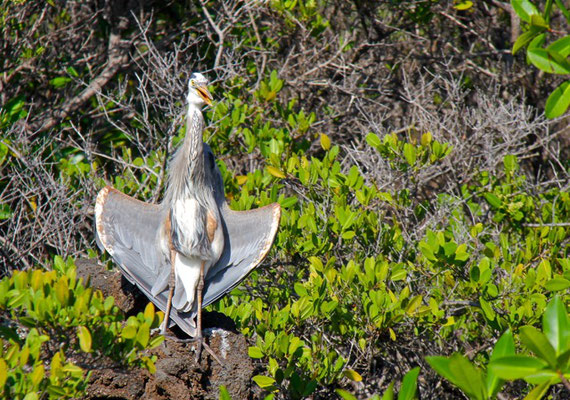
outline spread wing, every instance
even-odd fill
[[[280,217],[280,206],[276,203],[257,209],[246,211],[232,211],[224,201],[221,210],[225,239],[226,240],[224,250],[218,262],[210,268],[205,280],[204,306],[211,304],[238,285],[255,267],[260,264],[269,251],[278,228]]]
[[[109,186],[101,190],[98,195],[95,208],[96,236],[98,245],[103,249],[107,250],[127,278],[142,289],[150,292],[159,277],[170,271],[169,263],[160,248],[160,240],[159,236],[164,224],[166,214],[160,205],[148,204],[130,197]]]
[[[107,250],[128,280],[135,285],[162,311],[166,311],[168,296],[168,283],[171,267],[169,259],[161,247],[168,229],[164,226],[169,212],[164,206],[160,205],[145,203],[128,196],[111,187],[106,187],[98,193],[95,210],[96,224],[96,239],[101,250]],[[194,319],[195,313],[180,313],[172,307],[170,325],[175,323],[191,336],[196,336],[196,329]]]
[[[215,162],[214,156],[209,146],[205,144],[204,149],[205,165],[209,165],[209,171],[215,198],[221,215],[224,232],[225,245],[223,253],[217,263],[209,269],[205,279],[203,302],[204,307],[214,302],[237,286],[253,269],[261,263],[269,251],[272,244],[279,225],[281,211],[279,203],[274,203],[258,209],[243,211],[234,211],[229,208],[225,199],[223,182],[221,174]]]

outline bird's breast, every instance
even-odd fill
[[[211,261],[217,261],[223,249],[223,234],[217,210],[210,210],[199,203],[195,198],[177,199],[173,205],[171,211],[171,227],[172,243],[175,249],[180,253],[188,257],[197,257],[204,260]]]

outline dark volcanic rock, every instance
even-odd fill
[[[194,343],[179,342],[176,338],[185,339],[185,335],[175,326],[170,333],[176,339],[168,339],[151,353],[157,356],[155,375],[143,369],[120,370],[108,368],[93,371],[87,392],[86,399],[106,400],[111,399],[155,399],[159,400],[178,399],[219,399],[219,387],[224,384],[233,399],[246,399],[254,397],[252,382],[254,367],[247,353],[248,344],[243,336],[235,331],[235,325],[231,319],[219,313],[204,313],[204,335],[211,348],[223,362],[223,367],[204,350],[198,365],[195,360]],[[117,271],[110,271],[90,260],[77,260],[77,276],[89,280],[92,287],[100,290],[107,296],[113,296],[117,305],[127,314],[133,314],[143,310],[148,300]]]

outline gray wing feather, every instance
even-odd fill
[[[257,209],[246,211],[233,211],[224,203],[221,208],[225,239],[226,240],[224,250],[218,262],[210,268],[205,280],[205,289],[203,301],[204,306],[211,304],[238,285],[266,256],[270,248],[276,233],[280,217],[280,206],[276,203]]]
[[[205,289],[203,299],[204,306],[211,304],[238,285],[266,256],[273,242],[280,221],[280,205],[276,203],[257,209],[246,211],[234,211],[229,208],[225,199],[223,182],[221,174],[215,162],[215,158],[209,146],[204,144],[205,165],[211,166],[209,173],[212,180],[212,186],[223,224],[225,244],[223,253],[217,263],[209,269],[205,279]]]
[[[156,282],[158,277],[165,269],[169,271],[169,262],[160,247],[159,235],[163,226],[165,213],[160,205],[148,204],[130,197],[109,186],[99,192],[96,204],[96,234],[98,243],[109,252],[124,274],[130,281],[135,283],[146,291],[150,291]]]
[[[163,225],[166,220],[167,212],[161,205],[150,204],[139,201],[124,194],[111,187],[105,187],[98,195],[96,205],[96,240],[101,250],[107,250],[120,268],[123,274],[130,282],[134,284],[162,311],[166,311],[168,296],[168,279],[171,267],[169,260],[160,247]],[[173,308],[171,312],[171,325],[176,324],[193,338],[197,334],[193,314],[179,312]],[[156,285],[164,287],[155,297],[152,293]]]

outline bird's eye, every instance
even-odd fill
[[[193,86],[195,85],[195,81],[193,80],[194,79],[190,80],[190,85]]]

